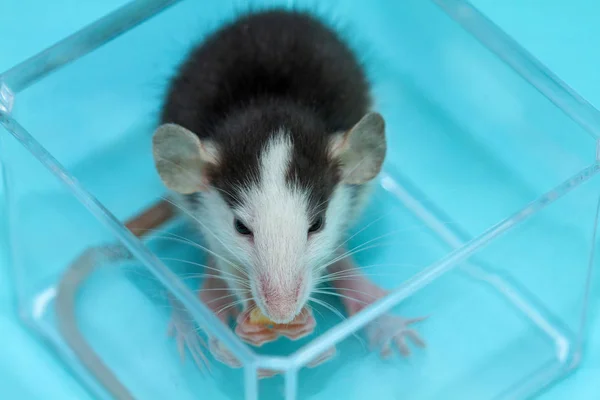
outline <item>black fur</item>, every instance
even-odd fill
[[[363,69],[349,48],[334,31],[309,14],[295,11],[273,10],[246,15],[227,25],[205,39],[188,57],[173,80],[163,108],[162,123],[176,123],[193,131],[202,139],[209,139],[215,142],[220,150],[220,163],[209,172],[209,179],[213,185],[232,195],[226,195],[227,201],[234,207],[239,186],[258,180],[258,157],[263,146],[272,135],[282,128],[290,132],[294,145],[294,152],[288,178],[310,191],[313,205],[326,203],[339,178],[337,166],[328,159],[327,144],[331,134],[348,130],[366,114],[370,105],[369,86]]]

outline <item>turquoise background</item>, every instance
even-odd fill
[[[598,72],[596,44],[600,38],[600,3],[592,0],[567,2],[534,0],[477,0],[472,2],[578,92],[597,107],[600,107],[600,76]],[[43,399],[88,399],[88,395],[20,324],[13,313],[12,294],[4,260],[4,249],[0,248],[0,331],[3,341],[0,347],[0,386],[3,398]],[[125,2],[121,0],[91,1],[61,0],[59,9],[54,2],[42,2],[33,0],[11,1],[4,0],[0,10],[0,72],[32,55]],[[542,399],[599,399],[600,393],[600,324],[599,320],[591,321],[592,327],[588,352],[582,366],[576,373],[542,395]],[[600,287],[596,285],[591,307],[598,307],[600,299]],[[33,6],[37,12],[31,12]]]

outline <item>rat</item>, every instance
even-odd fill
[[[200,298],[227,325],[231,318],[236,320],[236,334],[246,342],[258,346],[284,336],[295,340],[314,332],[315,321],[308,303],[316,285],[333,275],[332,284],[341,296],[347,314],[351,316],[386,295],[386,291],[367,279],[349,257],[344,257],[346,234],[365,206],[372,184],[382,168],[386,153],[385,123],[381,114],[374,110],[370,84],[363,66],[350,47],[333,28],[308,12],[271,9],[241,15],[210,34],[190,52],[171,80],[163,105],[159,125],[152,138],[155,167],[164,185],[170,190],[174,202],[201,232],[209,250],[207,265],[211,273],[200,289]],[[424,342],[409,325],[419,320],[388,316],[386,323],[366,327],[370,339],[387,356],[395,345],[403,354],[408,354],[407,337],[422,347]],[[210,350],[217,359],[231,366],[240,366],[236,359],[214,338],[210,338]],[[248,317],[255,308],[280,328],[275,330],[253,325]],[[179,315],[174,311],[172,325],[178,338],[189,337]],[[233,298],[242,308],[230,307]],[[382,334],[382,325],[389,331],[389,335]]]

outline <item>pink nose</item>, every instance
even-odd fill
[[[298,304],[300,291],[302,283],[301,281],[294,282],[294,285],[285,285],[269,284],[264,281],[261,284],[261,293],[263,302],[267,316],[273,321],[277,323],[286,323],[293,320],[299,308]]]

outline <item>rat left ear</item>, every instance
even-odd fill
[[[379,113],[372,112],[367,114],[353,127],[348,131],[335,137],[330,144],[330,152],[332,157],[339,160],[342,168],[342,182],[349,184],[363,184],[375,178],[380,171],[386,154],[385,121]]]
[[[206,173],[206,163],[216,163],[216,149],[210,143],[205,141],[201,142],[197,135],[185,128],[175,124],[168,123],[157,128],[152,138],[154,160],[156,168],[165,186],[174,191],[184,194],[191,194],[205,189],[207,185],[205,177]]]

